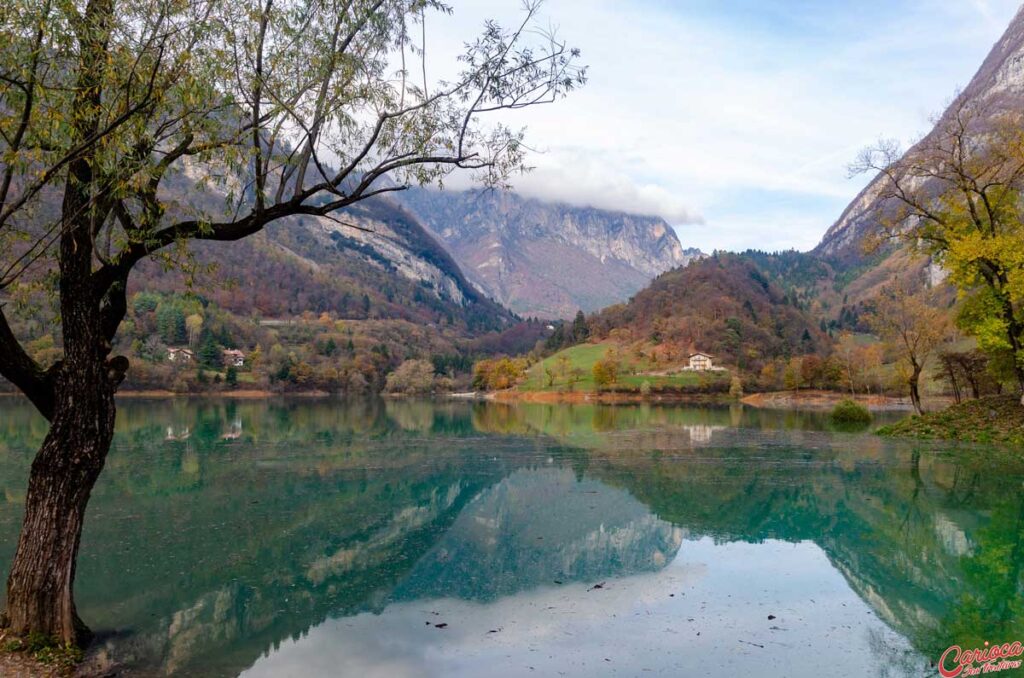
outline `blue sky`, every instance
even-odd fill
[[[537,170],[515,182],[521,192],[543,198],[661,215],[674,225],[684,245],[705,249],[811,249],[868,180],[864,177],[847,178],[847,167],[859,149],[885,136],[911,141],[929,128],[929,118],[941,110],[959,86],[965,86],[1020,6],[1016,0],[678,0],[546,0],[541,13],[569,43],[580,47],[591,74],[587,87],[559,104],[518,113],[508,121],[528,126],[529,144],[543,151],[530,159]],[[453,17],[428,17],[428,49],[449,56],[489,16],[511,24],[520,8],[517,0],[453,0]]]

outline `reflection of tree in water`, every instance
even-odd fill
[[[876,613],[931,658],[948,645],[1024,637],[1021,585],[1024,516],[1019,465],[937,455],[869,437],[829,437],[813,415],[753,412],[747,408],[615,407],[359,401],[179,402],[123,405],[116,445],[88,520],[77,589],[89,619],[126,634],[109,642],[123,656],[159,659],[161,667],[189,673],[201,665],[226,675],[248,665],[264,650],[335,615],[382,609],[390,601],[446,593],[485,600],[552,580],[589,579],[656,569],[672,559],[685,531],[721,541],[813,540]],[[9,563],[28,461],[45,428],[17,409],[0,421],[0,472],[8,502],[0,506],[0,559]],[[689,426],[725,429],[693,455]],[[164,441],[167,425],[191,428],[187,441]],[[876,649],[899,660],[897,647],[881,634]],[[761,432],[735,430],[736,422]]]
[[[964,647],[984,647],[985,642],[1000,644],[1024,639],[1024,578],[1021,573],[1024,562],[1024,494],[1020,494],[1018,481],[1016,491],[999,498],[991,511],[991,517],[987,525],[974,533],[975,549],[962,558],[963,585],[937,631],[924,637],[934,653],[940,652],[954,643]]]

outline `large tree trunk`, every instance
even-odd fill
[[[23,524],[15,557],[7,584],[6,625],[16,634],[40,633],[70,644],[85,645],[91,635],[76,613],[73,592],[76,563],[86,506],[93,487],[103,467],[113,434],[115,417],[114,392],[116,385],[111,383],[104,360],[98,357],[86,365],[62,364],[57,384],[57,401],[50,430],[32,464]]]
[[[61,231],[58,254],[60,303],[64,358],[53,374],[54,405],[49,432],[31,467],[23,525],[7,585],[7,607],[2,620],[16,634],[39,633],[71,644],[84,645],[90,634],[76,613],[73,590],[77,557],[87,503],[103,467],[113,435],[115,415],[114,394],[128,366],[123,356],[108,361],[113,333],[123,314],[117,315],[111,329],[104,326],[103,311],[112,301],[99,293],[93,278],[93,248],[97,225],[103,224],[111,206],[103,198],[108,187],[97,185],[93,157],[83,156],[70,161],[63,197]],[[79,139],[87,139],[98,130],[102,97],[102,73],[113,6],[113,0],[89,0],[80,32],[81,47],[73,126]]]

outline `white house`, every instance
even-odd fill
[[[194,353],[190,349],[184,348],[172,348],[167,349],[167,359],[169,362],[180,363],[188,363],[193,361],[194,357]]]
[[[233,349],[225,349],[222,353],[224,366],[240,368],[244,366],[245,362],[245,356],[242,351]]]
[[[706,371],[715,369],[713,366],[713,357],[707,354],[698,352],[690,355],[688,369],[696,371]]]

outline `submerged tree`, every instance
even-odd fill
[[[959,314],[960,325],[977,339],[980,347],[1005,366],[1024,393],[1024,115],[1017,104],[995,98],[981,103],[961,96],[937,123],[935,130],[905,154],[891,141],[864,151],[852,169],[880,173],[878,216],[882,239],[900,239],[918,247],[949,273],[950,279],[966,298]]]
[[[574,50],[536,28],[537,2],[526,2],[523,22],[509,31],[489,21],[479,37],[467,43],[450,79],[428,83],[425,44],[410,37],[431,12],[451,11],[438,0],[122,0],[12,0],[0,10],[0,305],[50,284],[58,303],[64,357],[46,369],[29,355],[9,324],[10,303],[0,306],[0,374],[18,387],[50,422],[50,429],[32,465],[22,530],[7,585],[6,625],[16,634],[39,633],[79,644],[89,636],[72,599],[75,567],[86,504],[105,461],[114,430],[114,396],[130,363],[109,353],[126,309],[126,289],[132,269],[147,256],[167,264],[188,266],[190,240],[236,241],[287,217],[319,217],[345,224],[339,210],[371,197],[440,179],[461,168],[487,186],[501,185],[524,166],[523,132],[485,119],[490,114],[554,101],[585,81]],[[413,77],[408,60],[423,61]]]

